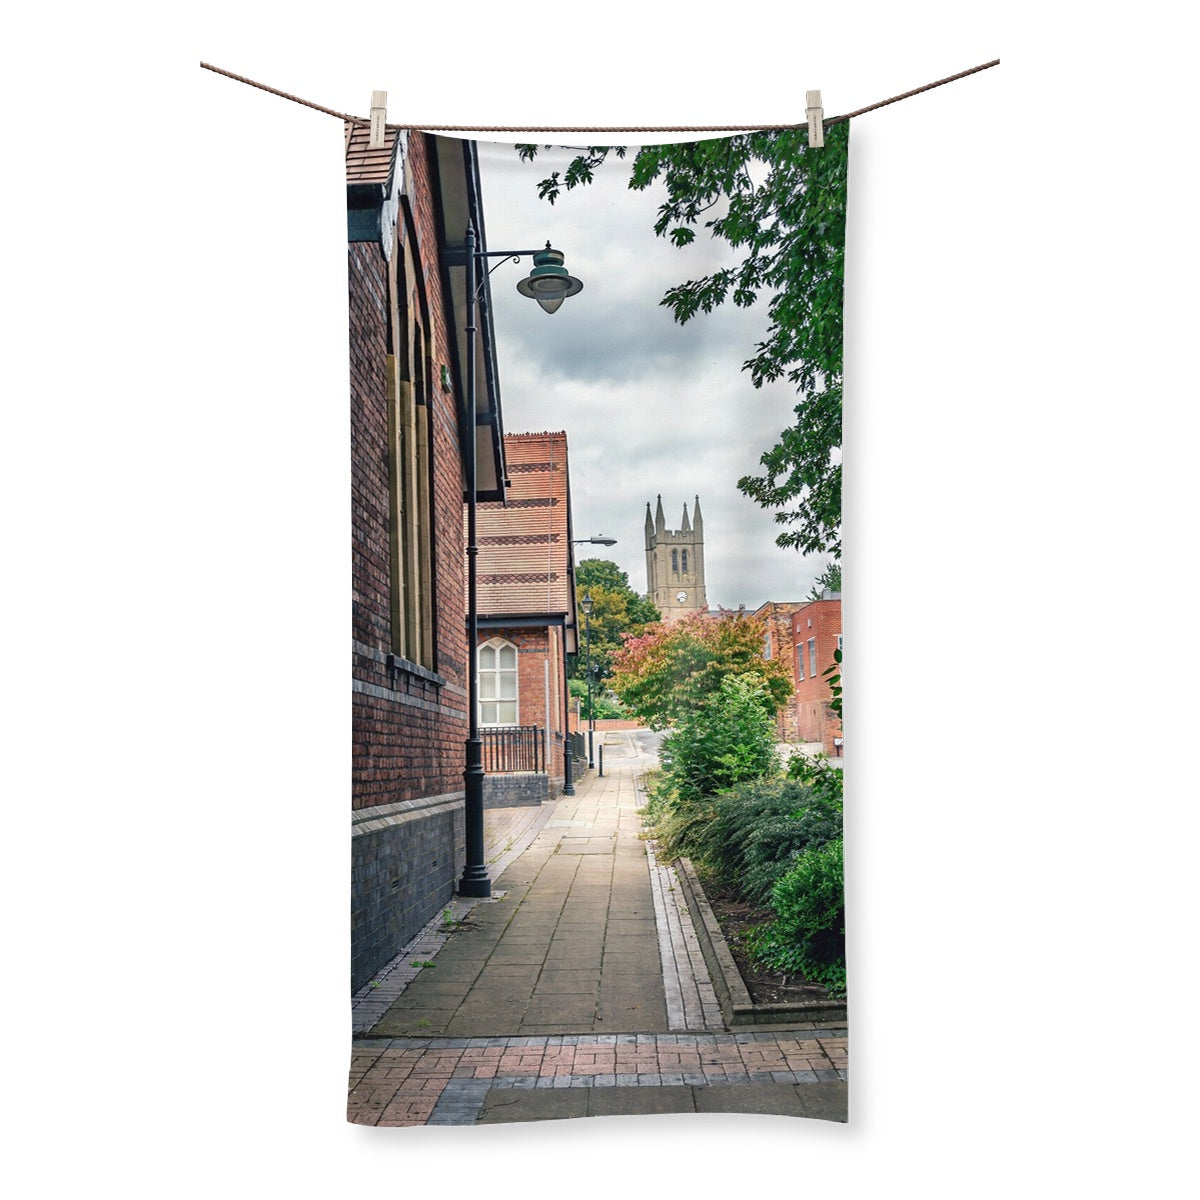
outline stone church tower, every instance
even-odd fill
[[[691,521],[684,503],[681,529],[673,531],[667,531],[660,494],[653,519],[647,502],[645,525],[648,597],[662,613],[664,620],[669,622],[705,609],[707,605],[704,569],[703,524],[698,495],[695,500]]]

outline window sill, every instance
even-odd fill
[[[386,664],[389,671],[393,676],[398,673],[403,673],[429,683],[439,686],[444,686],[447,682],[445,678],[430,670],[416,663],[395,654],[389,653],[387,657]]]

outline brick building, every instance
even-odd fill
[[[835,663],[834,653],[842,647],[841,594],[826,592],[823,599],[806,602],[791,615],[791,650],[796,680],[795,699],[796,717],[800,742],[822,742],[826,756],[837,757],[842,753],[843,734],[841,722],[830,707],[832,696],[829,681],[824,672]]]
[[[790,602],[768,602],[760,606],[753,614],[754,618],[764,623],[765,628],[763,655],[765,659],[778,659],[787,670],[794,692],[777,715],[777,741],[784,743],[794,743],[804,740],[800,735],[796,698],[797,672],[796,656],[792,653],[793,635],[793,615],[806,601]]]
[[[563,784],[568,701],[567,656],[579,652],[566,433],[562,432],[506,434],[504,442],[509,484],[506,503],[483,503],[477,507],[480,730],[485,749],[485,803],[489,805],[538,803],[557,795]],[[529,743],[539,744],[544,773],[537,773],[538,754],[529,755]],[[524,761],[507,762],[507,747],[522,751]]]
[[[352,836],[352,987],[360,987],[449,901],[464,859],[464,746],[467,736],[467,658],[462,525],[464,482],[461,448],[468,435],[477,442],[479,499],[499,500],[504,476],[503,443],[490,320],[484,310],[476,332],[478,417],[475,430],[464,429],[465,269],[447,262],[445,250],[463,246],[467,220],[484,236],[479,177],[474,142],[389,130],[381,148],[370,148],[365,127],[346,124],[352,485],[353,687]]]

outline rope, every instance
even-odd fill
[[[201,61],[201,67],[280,97],[327,114],[338,117],[346,121],[362,124],[369,124],[369,120],[348,114],[339,112],[253,80]]]
[[[628,127],[574,126],[471,126],[439,125],[431,123],[386,124],[389,129],[453,132],[526,133],[551,132],[574,133],[599,133],[736,132],[750,130],[785,130],[807,128],[807,121],[793,124],[753,124],[714,126],[632,126]],[[846,114],[826,119],[822,123],[826,128],[998,65],[1000,60],[996,59]],[[202,61],[201,67],[299,104],[355,124],[369,125],[369,119],[336,111]]]

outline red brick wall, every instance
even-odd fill
[[[770,657],[781,661],[786,669],[794,691],[796,682],[795,675],[795,659],[791,651],[792,643],[792,615],[805,602],[770,602],[760,607],[753,615],[765,623],[770,642]],[[796,702],[793,695],[776,716],[777,738],[780,742],[791,743],[803,740],[800,736]],[[767,652],[767,644],[764,638],[764,658]]]
[[[842,631],[840,598],[810,602],[796,611],[792,618],[792,670],[796,671],[796,653],[803,652],[804,678],[796,683],[795,702],[800,741],[822,742],[826,755],[833,757],[841,752],[834,740],[842,737],[841,722],[829,707],[832,694],[825,670],[835,663],[834,654],[838,647],[838,638]],[[808,644],[809,639],[815,639],[817,659],[815,676],[811,669]]]
[[[461,474],[454,394],[432,387],[431,435],[436,674],[389,669],[386,659],[391,648],[387,392],[388,267],[378,243],[349,244],[352,507],[352,563],[354,663],[352,795],[354,809],[461,791],[467,723],[465,600],[461,538],[462,504]],[[430,194],[427,149],[424,134],[409,136],[406,175],[416,231],[414,257],[424,278],[430,322],[434,380],[441,364],[451,362],[436,254],[438,241]],[[406,237],[402,219],[398,239]]]

